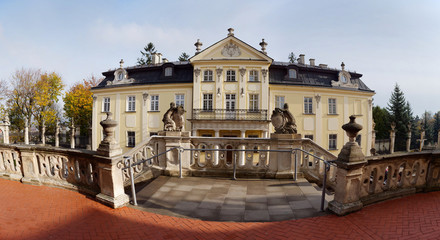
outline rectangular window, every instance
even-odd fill
[[[236,80],[236,76],[235,72],[236,74],[235,70],[227,70],[226,73],[226,81],[231,82],[237,81]]]
[[[135,145],[135,132],[133,131],[127,131],[127,147],[134,147]]]
[[[249,97],[249,110],[252,111],[258,111],[259,109],[259,95],[257,94],[250,94]]]
[[[102,111],[105,112],[110,112],[110,98],[108,97],[104,97],[103,100],[103,106]]]
[[[258,71],[254,70],[251,70],[249,73],[249,81],[252,82],[258,82],[259,80],[259,78]]]
[[[208,70],[204,71],[204,81],[213,81],[213,71],[211,70]]]
[[[329,134],[329,150],[336,150],[337,148],[337,134]]]
[[[151,98],[151,104],[150,111],[159,111],[159,95],[152,95]]]
[[[304,135],[304,138],[309,138],[307,139],[313,140],[313,135]]]
[[[275,96],[275,108],[278,108],[283,109],[284,107],[285,100],[284,96]]]
[[[312,97],[304,97],[304,113],[307,114],[313,114],[313,106]]]
[[[136,111],[135,105],[136,101],[136,100],[135,96],[128,96],[127,99],[127,108],[126,108],[128,112],[131,112]]]
[[[328,114],[337,114],[336,107],[336,99],[332,98],[329,98],[328,101]]]
[[[176,106],[180,106],[184,107],[184,94],[176,94],[175,96],[175,100]]]
[[[203,110],[212,110],[213,108],[213,94],[203,94]]]

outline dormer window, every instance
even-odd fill
[[[294,69],[289,69],[288,74],[290,79],[291,78],[292,79],[297,78],[297,71]]]
[[[165,70],[164,75],[167,77],[172,76],[172,74],[173,68],[171,67],[166,67]]]
[[[343,75],[341,75],[340,80],[342,83],[347,83],[347,78]]]

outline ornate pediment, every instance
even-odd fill
[[[134,82],[134,79],[132,78],[128,78],[128,74],[126,70],[123,68],[118,68],[114,73],[114,79],[113,81],[109,81],[108,80],[107,85],[126,84],[129,84]]]

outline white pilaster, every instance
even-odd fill
[[[347,96],[344,96],[344,106],[343,121],[342,121],[344,124],[348,122],[349,120],[349,101]],[[348,136],[345,134],[343,134],[344,138],[343,143],[349,142],[348,141]],[[342,146],[341,147],[342,149]]]
[[[98,112],[97,100],[97,96],[93,96],[93,100],[92,117],[92,150],[96,150],[98,146],[98,127],[100,128],[102,127],[98,125],[100,121],[97,116]]]
[[[125,139],[123,142],[123,139],[120,139],[121,133],[120,134],[121,118],[121,98],[120,93],[118,93],[116,94],[115,111],[115,116],[114,121],[115,119],[118,123],[115,130],[115,140],[116,138],[118,143],[125,142]],[[122,136],[125,136],[125,134],[122,134]],[[122,101],[125,102],[125,100]]]

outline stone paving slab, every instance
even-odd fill
[[[91,239],[95,240],[120,239],[153,239],[157,240],[168,239],[269,239],[273,240],[292,239],[440,239],[440,192],[423,193],[391,200],[365,207],[360,211],[341,217],[329,215],[290,221],[291,215],[270,215],[270,221],[281,221],[276,223],[272,222],[234,222],[243,221],[242,216],[234,215],[220,215],[219,222],[205,221],[183,218],[184,214],[177,217],[164,215],[167,210],[160,210],[156,209],[156,213],[142,211],[133,207],[125,207],[117,209],[112,209],[97,202],[90,197],[73,191],[53,187],[28,185],[13,181],[0,178],[0,238],[9,240],[22,239],[44,240],[49,239]],[[295,216],[300,216],[303,210],[293,210]]]
[[[304,179],[297,179],[299,181],[274,179],[242,179],[234,180],[222,178],[203,178],[203,181],[194,177],[177,178],[161,176],[151,183],[155,191],[150,189],[149,185],[137,190],[138,207],[156,213],[156,208],[163,213],[170,215],[204,220],[225,221],[250,221],[254,222],[267,221],[275,221],[295,219],[325,215],[325,213],[320,212],[321,192]],[[325,201],[331,201],[333,196],[328,194]]]

